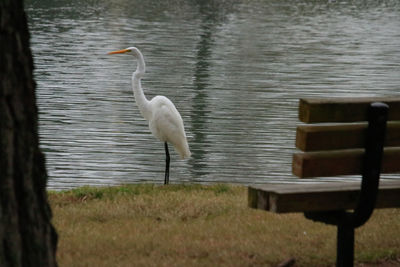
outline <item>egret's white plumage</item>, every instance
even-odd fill
[[[191,152],[190,152],[184,129],[183,121],[179,113],[173,103],[167,98],[163,96],[155,96],[150,102],[150,108],[152,112],[149,119],[149,127],[153,135],[163,142],[167,142],[172,144],[181,157],[183,159],[190,156]]]
[[[149,128],[153,135],[161,141],[165,143],[165,147],[167,156],[167,163],[165,183],[168,183],[169,163],[169,156],[167,143],[172,144],[181,157],[182,159],[190,156],[191,154],[184,129],[183,121],[178,111],[173,103],[166,96],[156,96],[149,101],[144,94],[141,85],[141,79],[145,72],[145,63],[142,53],[135,47],[130,47],[122,50],[110,52],[109,54],[127,53],[131,52],[137,60],[137,69],[132,75],[132,86],[135,100],[143,117],[149,122]]]

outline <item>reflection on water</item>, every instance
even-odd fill
[[[193,87],[195,94],[192,100],[193,106],[191,110],[191,131],[193,135],[193,140],[191,143],[191,148],[193,152],[193,156],[190,160],[192,176],[199,179],[209,174],[207,162],[207,151],[205,146],[207,135],[207,103],[206,103],[208,96],[207,91],[209,86],[210,74],[210,62],[212,51],[213,40],[212,39],[212,34],[215,30],[218,19],[218,8],[210,7],[206,1],[199,1],[199,13],[203,15],[199,26],[200,32],[200,38],[195,49],[196,53],[196,60],[194,74]]]
[[[134,45],[143,51],[148,70],[142,82],[146,95],[150,98],[158,94],[167,96],[174,102],[183,117],[192,153],[191,159],[184,161],[178,160],[178,155],[171,150],[171,182],[229,182],[246,184],[293,180],[290,171],[298,98],[313,96],[384,96],[400,94],[400,5],[398,1],[280,1],[206,1],[202,0],[140,1],[115,0],[67,1],[27,0],[26,5],[31,31],[31,43],[35,59],[38,103],[39,104],[41,145],[46,154],[49,174],[49,188],[58,189],[87,185],[103,185],[140,182],[162,182],[164,167],[163,145],[152,137],[134,102],[130,82],[131,74],[136,66],[131,56],[107,56],[106,52]]]

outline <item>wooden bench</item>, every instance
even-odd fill
[[[364,224],[369,218],[374,208],[391,208],[400,206],[400,179],[396,178],[380,180],[380,173],[395,173],[400,171],[400,98],[358,98],[350,99],[301,99],[299,105],[299,120],[307,124],[298,125],[296,135],[296,147],[303,152],[295,153],[293,159],[292,170],[295,175],[301,178],[327,177],[361,174],[362,178],[361,182],[348,182],[344,176],[340,180],[330,179],[326,182],[319,180],[314,183],[265,184],[261,186],[251,186],[248,190],[248,199],[250,207],[278,213],[293,212],[304,212],[306,218],[338,226],[337,255],[337,266],[353,266],[354,254],[354,229]]]

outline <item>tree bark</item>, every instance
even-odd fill
[[[51,212],[47,199],[46,189],[47,175],[45,167],[45,158],[39,148],[38,127],[38,113],[35,96],[36,85],[33,79],[33,60],[29,45],[29,33],[22,0],[0,0],[0,7],[0,266],[56,266],[55,256],[57,241],[57,235],[51,223]]]

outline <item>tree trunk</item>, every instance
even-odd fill
[[[56,266],[55,256],[57,240],[57,235],[51,223],[51,211],[47,201],[46,188],[47,176],[44,156],[39,149],[38,128],[38,113],[35,96],[35,83],[33,79],[33,62],[29,44],[29,33],[22,0],[0,0],[0,7],[0,266]]]

